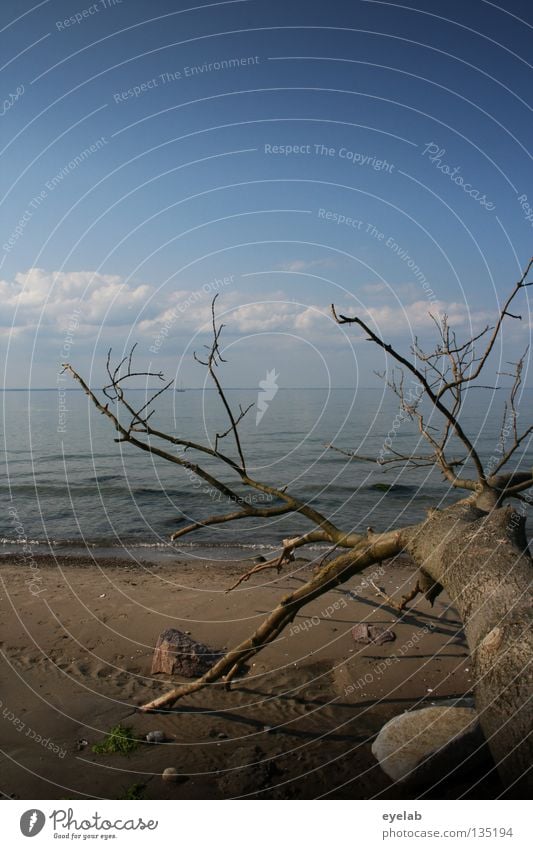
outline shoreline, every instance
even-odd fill
[[[251,634],[282,596],[309,578],[314,563],[300,559],[291,564],[291,572],[262,572],[233,592],[225,592],[251,561],[186,560],[135,563],[113,558],[34,555],[42,580],[38,595],[28,589],[24,567],[13,557],[0,556],[0,592],[5,616],[0,627],[2,650],[0,724],[0,746],[7,754],[0,782],[3,797],[28,798],[159,798],[412,798],[405,789],[391,783],[370,753],[370,745],[385,721],[406,710],[460,698],[470,693],[468,654],[457,615],[444,595],[432,607],[422,598],[401,616],[376,595],[370,577],[390,595],[402,595],[411,584],[412,568],[405,559],[377,574],[372,567],[302,608],[292,624],[250,662],[246,676],[235,680],[229,690],[217,683],[178,702],[170,712],[141,715],[136,707],[164,691],[175,678],[150,674],[151,657],[159,634],[169,626],[190,633],[192,638],[218,649],[232,646]],[[156,746],[141,742],[131,755],[97,755],[91,750],[117,722],[129,726],[140,741],[152,730],[163,730],[170,742]],[[360,621],[392,627],[397,639],[382,645],[361,645],[354,642],[350,628]],[[441,782],[428,790],[429,798],[453,798],[468,790]],[[486,779],[473,792],[481,798],[497,796],[497,781]],[[181,778],[173,785],[162,781],[161,772],[175,766]]]

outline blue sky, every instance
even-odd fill
[[[261,0],[222,3],[56,0],[37,3],[3,1],[0,13],[2,50],[0,310],[0,349],[6,363],[5,386],[54,386],[61,361],[67,358],[97,386],[108,346],[119,353],[137,340],[140,361],[165,370],[187,386],[202,386],[204,374],[191,355],[206,342],[211,297],[218,291],[229,348],[228,383],[253,387],[274,367],[284,386],[376,385],[373,373],[384,361],[355,331],[333,325],[328,304],[365,317],[379,333],[407,350],[414,334],[429,343],[433,326],[429,312],[446,313],[462,335],[485,325],[531,255],[533,223],[531,140],[531,9],[525,2],[412,2],[268,2]],[[493,369],[520,353],[528,342],[531,323],[525,295],[518,308],[523,322],[509,321],[505,334],[506,353],[496,350]]]

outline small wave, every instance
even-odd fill
[[[147,541],[132,539],[119,541],[102,538],[89,540],[75,539],[63,539],[57,540],[14,538],[1,537],[0,545],[25,545],[49,547],[78,548],[142,549],[163,550],[165,549],[178,550],[185,548],[192,549],[239,549],[255,551],[269,551],[279,549],[279,545],[263,543],[219,542],[206,540],[194,542],[176,543],[169,541]]]
[[[30,545],[35,546],[43,544],[50,544],[46,541],[34,539],[30,539],[18,537],[13,539],[11,538],[2,537],[0,540],[0,545]]]
[[[417,490],[417,486],[382,482],[377,482],[369,485],[366,488],[373,491],[384,492],[389,492],[398,494],[405,493],[411,493]]]
[[[116,461],[116,454],[92,452],[69,453],[65,452],[64,454],[60,453],[50,454],[39,456],[35,456],[34,459],[39,462],[73,460],[83,460],[91,463],[95,459],[106,459]]]
[[[26,496],[30,495],[36,498],[64,498],[68,495],[75,497],[93,497],[97,495],[107,497],[125,497],[129,496],[134,499],[163,498],[193,498],[197,493],[186,490],[142,487],[138,487],[130,483],[121,476],[110,475],[99,479],[91,478],[83,483],[71,481],[69,477],[62,481],[48,481],[44,480],[10,485],[12,496]]]

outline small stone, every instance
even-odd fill
[[[221,732],[217,734],[217,737],[220,739],[227,739],[227,734],[223,732]]]
[[[146,736],[146,741],[149,743],[162,743],[166,741],[166,736],[164,732],[160,730],[155,730],[150,732]]]
[[[354,641],[368,644],[373,643],[379,645],[389,641],[394,641],[396,638],[396,633],[389,628],[377,625],[370,625],[366,623],[359,623],[353,627],[351,632]]]
[[[169,767],[164,770],[162,774],[162,780],[166,782],[172,783],[176,783],[178,780],[178,775],[177,770],[173,767]]]

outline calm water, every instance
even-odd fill
[[[110,422],[99,414],[81,391],[67,392],[63,426],[58,429],[58,394],[54,391],[13,391],[3,393],[6,469],[0,507],[0,533],[2,553],[26,542],[38,554],[51,546],[57,550],[127,550],[140,557],[206,554],[222,558],[252,556],[279,543],[283,536],[312,527],[300,517],[242,521],[196,532],[170,546],[169,535],[188,521],[227,511],[233,507],[180,468],[113,439],[116,435]],[[456,497],[433,469],[385,470],[374,463],[349,462],[345,457],[324,447],[327,442],[371,456],[377,456],[397,414],[396,398],[380,389],[292,390],[280,389],[257,427],[255,410],[251,410],[241,427],[251,476],[289,489],[309,501],[346,530],[364,530],[369,524],[380,530],[421,519],[427,507]],[[205,442],[227,427],[216,392],[189,390],[161,397],[154,422],[168,432]],[[462,421],[486,463],[497,447],[503,397],[479,389],[470,394]],[[417,446],[416,426],[404,419],[396,429],[392,447],[402,451]],[[256,390],[232,390],[227,394],[234,405],[257,401]],[[533,412],[531,392],[523,393],[519,423],[524,427]],[[533,451],[525,451],[522,459],[525,467],[533,465]],[[230,436],[223,443],[227,454],[236,454]],[[231,475],[222,470],[223,480],[233,483]],[[207,461],[204,467],[213,472],[217,466]],[[18,518],[17,532],[12,519],[14,509]],[[136,400],[141,401],[145,392],[135,391]],[[234,486],[240,494],[253,492]]]

